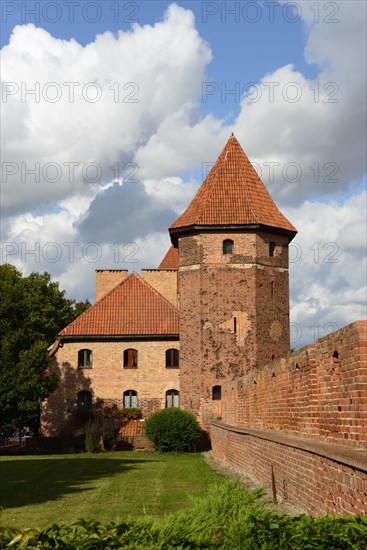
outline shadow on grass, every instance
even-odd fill
[[[98,480],[108,477],[119,476],[137,468],[136,464],[150,462],[159,462],[159,460],[146,460],[99,457],[70,457],[35,458],[31,460],[27,457],[20,457],[15,460],[9,459],[1,461],[0,466],[1,489],[0,496],[0,505],[6,508],[11,508],[54,501],[66,495],[75,495],[79,493],[85,493],[87,498],[88,492],[99,490]]]

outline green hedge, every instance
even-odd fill
[[[146,419],[145,426],[146,436],[152,441],[156,449],[161,452],[189,452],[195,450],[195,446],[201,435],[201,429],[194,415],[187,411],[177,408],[167,408],[152,414]]]
[[[193,499],[193,507],[158,519],[146,518],[139,520],[128,520],[105,525],[93,520],[80,520],[70,526],[54,525],[42,531],[28,530],[18,534],[10,529],[0,528],[0,548],[28,549],[93,550],[115,549],[170,550],[197,549],[250,550],[365,550],[367,546],[367,516],[322,516],[314,519],[304,515],[292,517],[270,511],[262,498],[262,490],[245,490],[238,482],[226,481],[212,487],[206,496]]]

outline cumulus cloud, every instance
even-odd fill
[[[306,201],[301,207],[284,209],[285,213],[301,230],[290,246],[291,313],[293,346],[298,347],[325,335],[357,319],[363,319],[366,315],[366,244],[367,240],[366,227],[366,191],[351,197],[341,204],[334,201],[323,203],[315,201]]]
[[[3,107],[4,132],[3,157],[6,170],[3,191],[3,213],[13,215],[36,207],[40,203],[47,205],[76,193],[84,192],[90,183],[111,181],[128,170],[127,163],[132,161],[136,149],[149,140],[159,127],[160,123],[187,103],[193,103],[199,94],[206,66],[211,61],[211,50],[196,30],[192,12],[173,4],[167,10],[163,21],[151,26],[134,26],[130,32],[119,32],[117,36],[107,32],[96,37],[95,41],[83,47],[74,40],[67,41],[54,38],[46,31],[31,24],[15,27],[9,44],[2,49]],[[149,175],[149,166],[142,166],[140,170]],[[165,158],[156,160],[164,165]]]
[[[365,286],[362,262],[364,251],[364,194],[353,195],[353,186],[365,176],[366,121],[365,2],[338,2],[337,23],[315,22],[313,2],[301,2],[305,29],[305,60],[316,65],[319,73],[312,81],[290,64],[265,75],[240,105],[240,111],[231,126],[213,114],[201,116],[200,102],[206,70],[213,57],[210,47],[197,32],[192,12],[172,3],[162,20],[154,25],[134,25],[129,32],[103,33],[88,45],[58,39],[31,24],[15,27],[9,44],[2,49],[3,99],[3,204],[5,249],[4,261],[10,261],[27,273],[34,270],[51,272],[72,297],[94,299],[94,269],[125,268],[132,270],[157,266],[169,245],[167,227],[188,204],[201,183],[185,174],[202,170],[202,164],[214,162],[233,129],[280,208],[300,231],[291,247],[291,282],[293,345],[297,347],[364,315]],[[327,3],[317,2],[321,16]],[[39,101],[26,90],[36,89]]]

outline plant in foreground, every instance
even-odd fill
[[[293,517],[273,512],[267,509],[262,489],[247,490],[238,482],[227,480],[219,484],[213,485],[205,497],[193,497],[192,507],[157,519],[147,517],[137,520],[130,519],[105,525],[97,521],[81,519],[70,526],[55,525],[43,530],[29,529],[19,533],[0,527],[0,548],[28,549],[109,550],[119,549],[126,550],[138,549],[151,550],[210,549],[235,550],[365,550],[367,546],[367,516],[325,516],[314,518],[304,515]]]

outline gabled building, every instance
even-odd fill
[[[211,419],[219,416],[222,386],[250,370],[289,354],[289,330],[288,245],[297,231],[277,208],[236,138],[232,135],[189,207],[169,228],[172,244],[157,270],[142,270],[142,276],[122,270],[97,271],[96,288],[96,304],[61,331],[51,351],[54,367],[60,374],[59,388],[49,398],[43,408],[42,429],[44,434],[57,435],[74,408],[91,408],[97,400],[122,407],[139,406],[145,415],[154,410],[169,406],[181,406],[195,413],[206,428]]]

